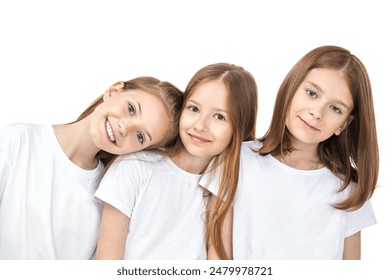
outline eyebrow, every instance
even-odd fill
[[[309,81],[305,81],[308,83],[314,87],[315,87],[317,91],[322,92],[323,92],[322,88],[317,84],[313,82]],[[352,108],[351,107],[344,103],[342,100],[336,99],[336,103],[343,106],[348,109]]]
[[[150,139],[150,141],[151,143],[153,139],[152,138],[150,133],[146,130],[145,132]]]
[[[138,101],[134,99],[134,100],[137,105],[140,116],[142,116],[142,111],[141,106]],[[145,134],[149,137],[150,141],[151,143],[153,139],[150,133],[146,130],[145,129]]]
[[[229,112],[226,110],[224,110],[220,108],[215,107],[214,109],[213,107],[214,110],[227,113]],[[192,99],[190,99],[186,102],[191,102],[198,106],[201,104]]]

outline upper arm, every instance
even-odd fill
[[[360,231],[344,239],[344,245],[343,260],[360,260],[361,258],[361,233]]]
[[[97,248],[96,259],[123,259],[125,251],[126,241],[130,219],[130,218],[114,207],[107,203],[105,203],[104,206],[100,228],[100,230]]]

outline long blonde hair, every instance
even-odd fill
[[[218,166],[221,170],[220,187],[217,197],[225,199],[217,199],[215,204],[209,205],[207,212],[207,223],[206,240],[212,243],[220,257],[226,259],[228,258],[222,239],[222,226],[227,213],[233,201],[235,194],[238,181],[240,161],[241,142],[255,139],[255,135],[257,112],[257,86],[255,80],[251,74],[241,67],[226,63],[215,63],[207,66],[199,70],[192,78],[189,82],[184,93],[185,97],[183,104],[188,100],[199,85],[205,82],[213,80],[222,80],[229,92],[228,103],[228,113],[234,129],[232,140],[224,152],[214,158],[211,165],[205,172],[210,174],[210,179],[214,174],[214,172]],[[178,153],[183,146],[179,138],[173,150],[167,151],[172,155]]]

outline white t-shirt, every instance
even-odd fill
[[[130,218],[124,259],[152,259],[159,260],[166,259],[170,260],[179,259],[191,260],[196,259],[206,259],[207,255],[205,244],[205,218],[206,204],[202,188],[198,185],[199,175],[188,173],[179,168],[168,158],[148,152],[141,152],[120,157],[112,164],[103,178],[95,196],[116,208]]]
[[[373,210],[370,201],[366,202],[358,211],[349,212],[336,209],[331,205],[346,198],[353,185],[349,186],[343,193],[338,192],[342,182],[326,168],[315,170],[298,170],[285,165],[271,155],[261,156],[251,150],[251,147],[259,148],[261,144],[257,141],[243,142],[241,151],[240,170],[240,176],[234,204],[233,227],[233,259],[300,259],[304,260],[313,259],[342,259],[345,238],[376,222]],[[211,190],[216,193],[217,185],[215,180]]]
[[[0,130],[0,259],[89,259],[94,257],[97,241],[101,212],[101,203],[95,200],[93,196],[100,180],[103,169],[101,162],[95,170],[83,170],[70,161],[61,149],[51,125],[12,124]]]

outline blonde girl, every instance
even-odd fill
[[[94,259],[101,213],[101,205],[92,197],[101,178],[104,167],[114,155],[135,152],[140,150],[169,145],[176,138],[178,116],[183,100],[183,93],[171,84],[152,77],[140,77],[124,82],[118,82],[113,85],[100,97],[73,123],[60,125],[11,124],[0,131],[0,259]]]

